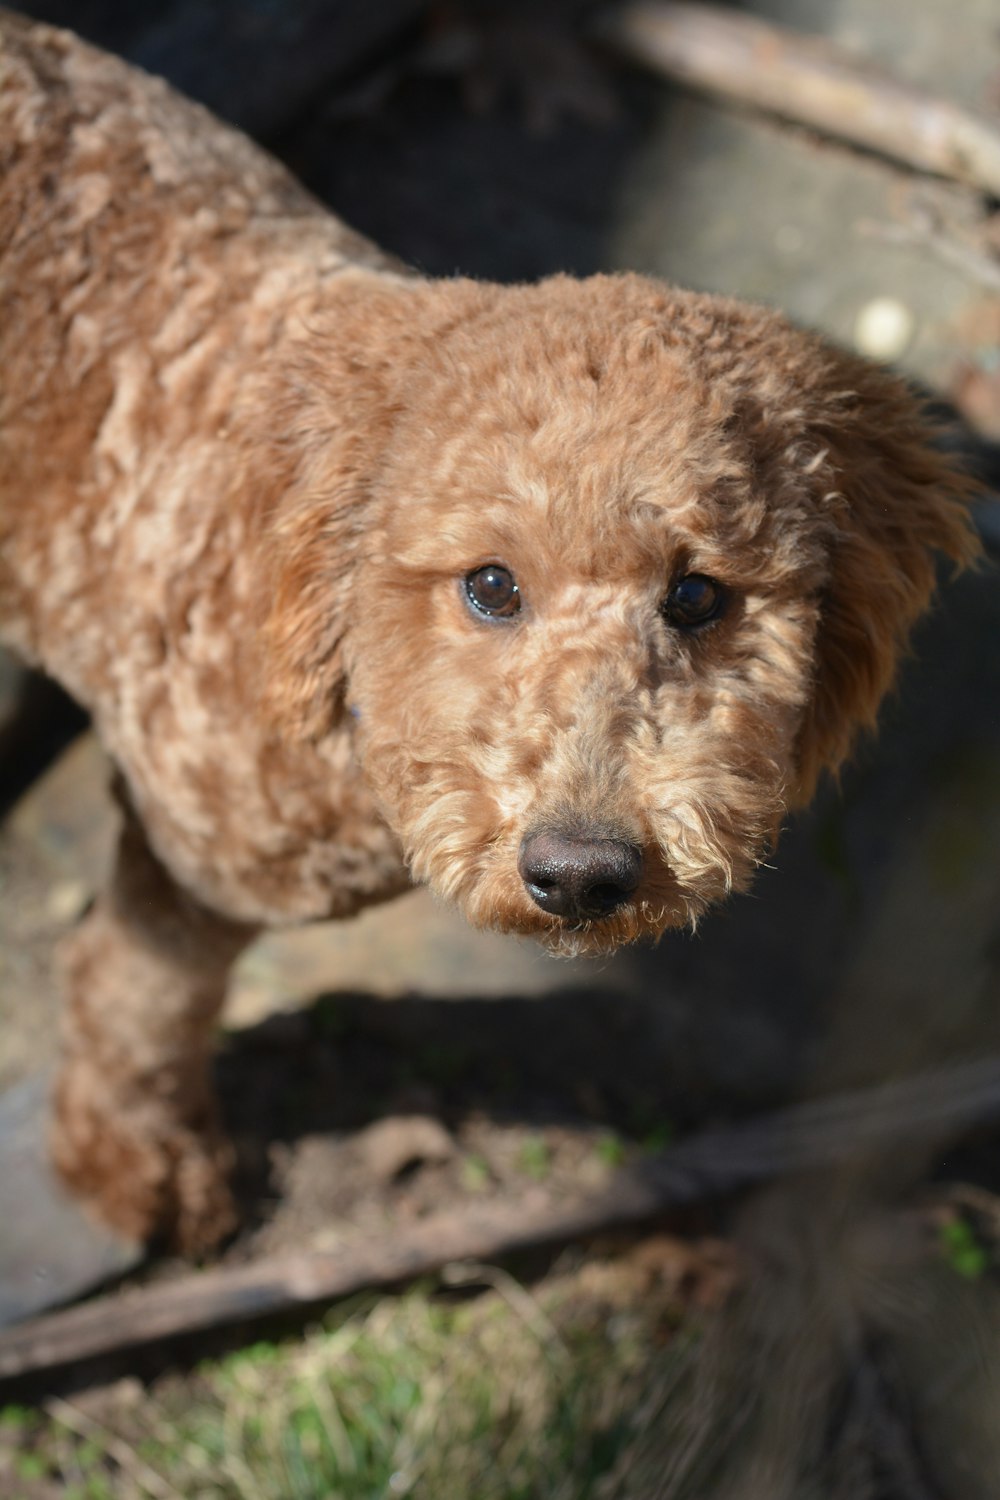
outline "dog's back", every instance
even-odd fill
[[[94,591],[114,586],[120,611],[136,586],[147,593],[165,557],[183,561],[218,496],[208,452],[242,398],[248,381],[299,301],[347,264],[386,265],[388,259],[321,208],[274,159],[163,84],[61,31],[0,11],[0,634],[62,678],[86,702],[104,654],[98,641],[86,645]],[[130,555],[123,522],[148,509],[147,558]]]
[[[328,213],[267,154],[162,83],[64,33],[0,11],[0,639],[58,679],[88,709],[168,863],[202,896],[245,915],[316,916],[331,906],[329,864],[277,829],[287,782],[299,799],[315,782],[316,823],[337,824],[345,774],[304,748],[287,768],[281,751],[264,752],[270,731],[259,709],[256,622],[268,587],[257,523],[288,480],[276,370],[309,327],[312,312],[348,267],[387,267],[395,263]]]

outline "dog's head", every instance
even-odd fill
[[[964,482],[932,445],[915,400],[897,379],[799,332],[766,310],[673,290],[633,276],[505,289],[456,283],[383,286],[341,314],[335,341],[350,349],[350,386],[314,396],[309,501],[288,512],[271,635],[289,731],[323,733],[340,703],[353,712],[358,752],[385,817],[398,836],[417,878],[457,902],[474,923],[538,935],[561,951],[598,951],[693,920],[711,903],[746,884],[772,844],[787,809],[808,799],[821,772],[840,765],[859,727],[872,723],[912,624],[932,593],[937,551],[961,563],[974,553]],[[325,400],[337,461],[324,472],[320,415]]]

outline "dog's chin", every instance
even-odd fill
[[[655,942],[665,931],[685,926],[688,920],[685,912],[659,909],[653,911],[627,905],[606,917],[575,921],[538,914],[543,918],[542,924],[531,927],[531,935],[551,953],[559,957],[598,957],[611,955],[620,948],[640,941]]]
[[[563,957],[606,956],[627,945],[641,941],[654,942],[667,930],[691,925],[693,915],[690,904],[677,893],[655,902],[644,900],[628,902],[604,917],[574,919],[545,912],[531,900],[520,881],[493,882],[481,880],[471,889],[458,896],[458,906],[472,926],[535,939],[552,954]]]

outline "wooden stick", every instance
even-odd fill
[[[965,243],[943,227],[940,218],[925,210],[910,210],[906,222],[885,222],[861,221],[857,227],[861,235],[887,244],[916,245],[929,251],[945,264],[974,283],[995,294],[1000,294],[1000,259],[988,249]]]
[[[171,1283],[102,1298],[17,1325],[0,1334],[0,1381],[214,1327],[247,1321],[422,1276],[454,1260],[499,1258],[522,1248],[586,1235],[608,1225],[632,1222],[654,1214],[658,1199],[655,1191],[630,1183],[606,1197],[554,1203],[541,1194],[434,1214],[417,1224],[378,1238],[358,1238],[331,1252],[312,1251],[281,1255],[236,1268],[219,1267]]]
[[[288,1254],[233,1268],[219,1267],[167,1284],[105,1297],[17,1325],[0,1334],[0,1382],[218,1326],[251,1320],[426,1275],[453,1261],[493,1261],[525,1248],[554,1244],[649,1220],[672,1208],[792,1171],[826,1166],[921,1139],[941,1139],[971,1122],[1000,1117],[1000,1057],[989,1056],[881,1086],[805,1103],[738,1125],[700,1133],[615,1175],[603,1191],[554,1200],[542,1187],[519,1198],[472,1204],[430,1216],[389,1236],[357,1237],[335,1251]]]
[[[659,3],[629,3],[602,21],[600,34],[635,61],[680,82],[771,113],[889,157],[915,169],[953,179],[1000,198],[1000,128],[985,117],[917,89],[862,64],[832,43],[788,31],[750,16],[707,4],[663,0]]]

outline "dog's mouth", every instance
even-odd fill
[[[564,852],[544,845],[531,851],[535,858],[494,862],[461,892],[441,890],[439,894],[456,896],[466,917],[476,926],[533,938],[555,954],[565,956],[605,956],[628,944],[644,939],[655,941],[665,930],[690,924],[690,904],[674,878],[653,853],[602,851],[600,861],[575,848],[568,863]]]
[[[654,906],[648,902],[633,900],[617,907],[614,911],[598,917],[547,917],[537,909],[537,920],[527,916],[507,929],[533,937],[556,956],[579,957],[607,957],[623,947],[641,941],[656,941],[666,929],[687,925],[690,918],[683,904],[673,903]]]
[[[473,926],[533,938],[556,954],[603,956],[636,941],[655,941],[668,930],[691,926],[708,904],[706,891],[683,884],[666,849],[638,825],[565,817],[535,820],[525,829],[506,828],[501,835],[476,839],[467,859],[456,858],[454,848],[432,847],[438,859],[412,863],[415,879],[427,882],[444,899],[454,901]]]

